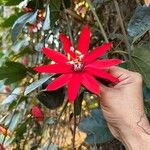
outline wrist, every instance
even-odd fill
[[[119,134],[120,135],[119,140],[123,143],[127,150],[149,150],[150,148],[150,128],[148,120],[145,115],[140,121],[135,123],[135,124],[131,126],[132,125],[128,126],[122,126],[122,127]]]

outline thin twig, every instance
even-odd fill
[[[131,58],[132,60],[131,55],[131,51],[130,44],[128,40],[128,36],[127,36],[123,21],[120,10],[117,0],[113,0],[114,2],[114,3],[117,13],[118,16],[121,29],[124,36],[125,43],[129,56],[129,61],[131,65],[131,60],[132,62]]]
[[[6,92],[0,92],[0,95],[5,95],[10,96],[8,95],[21,96],[25,96],[23,94],[17,94],[9,92],[5,93]],[[32,96],[27,96],[25,97],[31,98],[35,98]]]
[[[100,20],[98,17],[94,8],[92,5],[90,0],[87,0],[87,1],[92,12],[100,28],[100,29],[106,43],[107,42],[108,44],[108,39],[106,33]]]
[[[70,39],[72,43],[73,46],[74,44],[74,40],[73,40],[71,28],[70,23],[68,16],[67,12],[66,14],[65,12],[65,17],[67,21],[67,25]],[[64,0],[62,0],[62,5],[64,9],[65,10],[66,10],[66,6],[65,5]]]

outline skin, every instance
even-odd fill
[[[105,118],[108,124],[108,126],[111,132],[117,139],[121,141],[126,148],[128,150],[150,150],[150,126],[144,110],[143,98],[142,89],[142,76],[138,73],[129,71],[119,67],[113,67],[109,69],[110,73],[119,79],[120,82],[114,86],[108,87],[101,85],[101,108],[103,112]]]

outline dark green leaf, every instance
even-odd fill
[[[74,105],[75,109],[75,113],[74,111],[75,115],[80,115],[81,111],[81,108],[84,95],[84,92],[82,92],[77,99],[77,101],[76,99]]]
[[[45,1],[41,0],[38,0],[38,3],[37,0],[31,0],[33,1],[28,1],[28,3],[26,7],[29,8],[30,8],[34,11],[38,9],[39,9],[39,10],[44,8],[43,5],[44,5],[43,2]],[[35,6],[36,6],[36,7],[35,8]]]
[[[148,7],[144,5],[145,6],[138,6],[135,11],[134,15],[132,17],[128,25],[128,31],[129,37],[130,35],[133,39],[133,43],[135,41],[144,34],[150,29],[150,7]]]
[[[91,144],[101,144],[109,141],[113,139],[113,138],[108,128],[105,120],[101,111],[99,110],[101,109],[94,109],[92,110],[91,111],[91,116],[88,117],[83,119],[80,123],[79,126],[80,130],[86,133],[87,133],[87,138],[85,140],[86,143]]]
[[[50,7],[51,21],[51,26],[52,28],[57,20],[58,20],[61,6],[61,0],[51,0],[50,3]]]
[[[37,96],[37,99],[44,105],[48,108],[50,109],[54,109],[62,105],[64,101],[65,96],[65,92],[64,88],[60,88],[60,89],[53,91],[44,91],[40,92]]]
[[[70,8],[71,6],[71,0],[64,0],[64,3],[66,8]]]
[[[144,81],[148,88],[150,88],[150,49],[145,49],[144,47],[140,47],[140,46],[138,47],[133,47],[132,60],[135,71],[136,71],[142,74]]]
[[[23,122],[23,123],[19,125],[15,131],[16,131],[15,136],[14,142],[15,140],[16,142],[21,140],[23,138],[23,134],[26,132],[27,128],[27,122]]]
[[[150,99],[150,89],[148,88],[144,85],[143,91],[144,99]]]
[[[146,113],[149,118],[150,118],[150,99],[146,99],[144,102],[145,108]]]
[[[13,62],[9,61],[11,62],[6,62],[4,66],[0,67],[0,80],[6,79],[5,82],[5,84],[9,84],[14,83],[21,80],[22,79],[26,77],[27,71],[28,70],[24,67],[25,66],[21,64],[16,62]]]

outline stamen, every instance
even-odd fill
[[[71,59],[71,57],[69,53],[67,53],[67,60],[70,61]]]
[[[81,51],[75,50],[75,53],[79,55],[83,54],[80,52]]]

